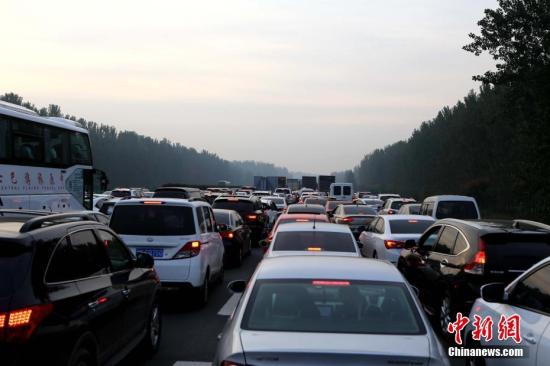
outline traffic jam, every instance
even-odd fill
[[[210,322],[199,318],[213,296],[229,298],[222,327],[210,335],[211,359],[172,361],[168,364],[228,366],[251,365],[510,365],[544,365],[550,352],[550,225],[526,220],[498,220],[482,217],[475,197],[452,195],[429,196],[420,201],[394,193],[356,192],[352,183],[325,182],[327,176],[292,179],[293,189],[286,187],[286,177],[279,177],[276,188],[265,186],[269,177],[257,177],[256,185],[237,187],[195,187],[165,186],[150,190],[139,188],[116,188],[93,196],[93,209],[56,212],[18,207],[4,208],[0,211],[0,346],[2,365],[46,365],[165,364],[163,343],[178,342],[179,332],[198,332]],[[189,318],[197,318],[196,330],[185,325],[166,331],[180,310]],[[199,347],[182,338],[179,348]],[[238,270],[247,264],[251,270],[244,275]]]

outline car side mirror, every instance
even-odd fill
[[[229,228],[227,224],[218,224],[217,227],[217,231],[220,232],[224,232],[229,230]]]
[[[259,246],[265,248],[267,248],[268,244],[268,242],[264,239],[259,241]]]
[[[404,246],[405,249],[411,249],[417,246],[417,245],[416,241],[411,239],[412,240],[406,240]]]
[[[490,283],[481,287],[481,297],[484,301],[489,302],[497,303],[506,301],[505,294],[505,283]]]
[[[245,290],[247,285],[246,281],[242,280],[237,280],[230,282],[227,287],[231,292],[236,293],[243,293]]]
[[[154,258],[150,255],[146,253],[140,252],[138,252],[136,258],[136,266],[140,268],[148,268],[150,269],[154,267]]]

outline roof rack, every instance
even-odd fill
[[[24,233],[41,228],[46,223],[50,223],[50,225],[45,225],[48,226],[65,223],[69,221],[62,221],[65,219],[78,219],[84,221],[96,221],[91,218],[89,213],[63,213],[61,214],[56,214],[44,216],[36,217],[29,220],[20,228],[19,232]]]
[[[517,229],[536,229],[540,230],[549,231],[550,233],[550,225],[547,225],[539,222],[528,220],[521,220],[517,219],[519,220],[514,220],[512,226]]]

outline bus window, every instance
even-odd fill
[[[89,141],[87,135],[77,132],[73,132],[70,136],[71,158],[71,163],[76,164],[91,165],[91,153]]]
[[[50,165],[59,166],[67,166],[69,162],[68,156],[69,148],[68,150],[69,140],[69,133],[68,131],[52,127],[45,127],[46,155],[46,163]]]
[[[8,130],[9,124],[8,126],[8,121],[0,118],[0,159],[7,159],[8,143]]]
[[[40,125],[36,125],[32,123],[16,121],[12,122],[13,140],[13,157],[24,161],[43,162],[43,153],[44,149],[43,142],[43,129]]]

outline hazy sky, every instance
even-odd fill
[[[0,59],[0,93],[11,91],[18,93],[37,105],[59,104],[64,112],[154,137],[165,137],[185,145],[214,152],[229,160],[253,159],[271,162],[295,170],[323,173],[353,167],[371,150],[408,137],[421,122],[433,118],[443,106],[453,104],[478,85],[470,77],[491,67],[491,60],[474,56],[460,49],[468,40],[468,32],[478,32],[477,21],[483,17],[483,8],[496,8],[496,0],[347,0],[163,1],[42,1],[3,0],[0,18],[4,34]]]

